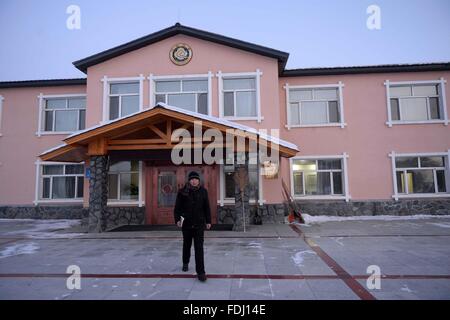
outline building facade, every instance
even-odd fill
[[[103,231],[122,224],[171,224],[174,197],[190,170],[197,170],[210,193],[214,223],[242,223],[239,212],[244,209],[249,224],[256,213],[266,222],[283,222],[287,213],[283,191],[283,181],[303,212],[315,215],[450,214],[450,135],[448,106],[450,63],[285,70],[287,53],[177,24],[171,27],[73,63],[76,67],[87,74],[85,79],[72,79],[0,82],[0,218],[84,218],[92,231]],[[230,153],[223,147],[224,164],[200,162],[178,165],[171,157],[175,142],[172,135],[179,128],[194,134],[196,122],[202,122],[201,135],[211,128],[224,134],[233,129],[235,140],[243,131],[246,135],[243,150]],[[277,151],[280,155],[272,162],[251,161],[250,141],[256,141],[257,153],[263,148]],[[242,194],[236,178],[242,166],[246,171],[246,186]],[[200,142],[199,149],[205,151],[206,144]]]

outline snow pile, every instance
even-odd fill
[[[36,252],[40,247],[35,243],[34,242],[30,242],[30,243],[12,245],[7,247],[1,251],[0,252],[0,259],[24,254],[32,254]]]
[[[450,228],[450,223],[434,223],[428,222],[428,224],[434,225],[439,227],[446,228]]]
[[[291,256],[291,258],[298,267],[299,267],[303,266],[303,262],[305,257],[305,255],[309,254],[313,254],[313,255],[317,254],[313,251],[311,250],[304,250],[306,251],[301,251],[297,252],[294,256]]]
[[[442,218],[450,218],[450,215],[422,215],[400,216],[387,215],[371,216],[352,216],[348,217],[334,216],[312,216],[308,214],[302,214],[306,224],[318,224],[328,222],[337,222],[354,221],[373,220],[390,221],[407,220],[431,219]]]

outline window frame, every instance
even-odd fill
[[[121,99],[119,99],[119,117],[114,119],[110,119],[110,103],[111,91],[110,93],[111,84],[115,84],[135,82],[139,83],[139,90],[138,94],[139,100],[138,112],[144,111],[143,100],[143,82],[146,78],[141,74],[137,77],[124,77],[116,78],[104,76],[101,80],[103,84],[103,109],[102,124],[107,122],[117,120],[129,116],[128,115],[121,117],[120,113],[121,111]],[[112,94],[112,96],[120,96],[135,95],[137,94]]]
[[[392,197],[397,201],[403,198],[433,198],[450,197],[450,148],[447,152],[425,153],[396,153],[395,151],[391,151],[388,155],[391,159],[392,174],[393,186],[393,193]],[[433,176],[435,188],[435,193],[399,193],[397,185],[397,172],[406,171],[408,170],[433,170]],[[436,168],[442,168],[440,167],[419,167],[420,160],[418,160],[418,167],[398,168],[396,166],[396,158],[407,157],[413,157],[417,158],[424,157],[434,157],[432,156],[440,157],[444,157],[444,171],[446,182],[446,192],[438,192],[437,189]],[[406,185],[406,189],[408,192],[408,185]]]
[[[156,105],[156,82],[159,80],[163,81],[167,81],[174,80],[172,81],[189,80],[207,80],[207,115],[210,116],[212,115],[212,79],[213,75],[211,71],[208,71],[208,73],[202,74],[196,74],[174,75],[158,75],[150,74],[147,78],[149,81],[150,103],[150,108],[154,108]],[[198,111],[198,104],[197,106],[196,106]]]
[[[290,173],[289,177],[290,181],[290,192],[292,197],[297,200],[318,200],[322,199],[331,200],[345,200],[347,203],[351,198],[348,181],[348,165],[347,160],[350,156],[344,151],[341,155],[323,155],[313,156],[315,155],[293,157],[289,159],[289,163]],[[332,159],[337,160],[337,159],[341,160],[342,168],[339,170],[342,171],[343,195],[306,195],[302,196],[294,194],[294,173],[293,166],[295,160],[330,160]],[[331,174],[331,179],[330,181],[332,189],[333,187],[332,172]],[[326,171],[334,172],[338,169],[331,169]],[[303,179],[303,185],[304,183],[304,177]],[[303,188],[305,190],[304,185]]]
[[[44,116],[46,109],[45,105],[47,100],[56,99],[66,99],[67,102],[71,98],[83,98],[87,99],[87,94],[85,93],[64,94],[58,95],[45,95],[41,92],[38,96],[38,102],[39,100],[38,106],[39,110],[38,123],[38,129],[35,135],[39,137],[45,135],[66,135],[71,134],[80,130],[80,129],[73,131],[45,131],[45,116]],[[67,108],[63,109],[51,109],[54,110],[61,110],[65,111],[72,110],[84,110],[81,108],[74,108],[72,109]],[[85,111],[85,127],[86,129],[86,124],[87,104],[84,109]],[[78,129],[80,123],[79,118],[79,113],[78,111],[77,120]],[[53,122],[52,128],[54,129],[55,118]]]
[[[448,118],[446,102],[445,86],[446,80],[442,77],[438,80],[429,80],[407,81],[403,81],[393,82],[387,79],[384,83],[386,90],[387,119],[386,124],[389,127],[399,124],[436,124],[441,123],[447,126],[449,122]],[[435,85],[439,86],[439,91],[437,95],[429,96],[411,96],[399,97],[398,100],[400,119],[402,115],[401,108],[401,100],[405,98],[426,98],[427,104],[427,115],[429,112],[429,97],[438,97],[440,111],[442,115],[442,119],[418,120],[392,120],[392,114],[391,99],[397,97],[392,97],[390,92],[392,87],[401,86],[411,86],[413,91],[414,86],[419,86],[421,85]]]
[[[219,117],[229,120],[255,120],[260,124],[264,118],[261,113],[261,76],[264,74],[258,69],[254,72],[230,73],[222,73],[220,70],[216,75],[218,78],[219,107]],[[253,78],[251,77],[255,78],[255,89],[254,89],[256,97],[255,101],[256,105],[256,116],[236,116],[236,94],[234,94],[234,108],[235,114],[232,116],[224,116],[224,92],[239,92],[237,91],[245,92],[253,91],[253,89],[245,89],[241,90],[237,89],[233,90],[223,90],[223,80],[234,79]]]
[[[225,175],[224,164],[220,164],[219,167],[219,198],[217,202],[221,206],[227,205],[231,205],[235,203],[235,200],[232,198],[226,198],[225,195]],[[257,169],[258,179],[258,205],[262,205],[267,202],[266,201],[263,197],[264,192],[263,191],[262,174],[262,170],[261,165],[257,165],[258,171]],[[251,205],[256,203],[256,201],[252,199],[248,201]]]
[[[110,199],[108,195],[107,206],[123,206],[121,205],[130,206],[136,206],[141,207],[145,205],[144,195],[145,189],[144,191],[145,185],[143,179],[143,162],[138,160],[138,189],[139,187],[138,196],[138,200],[120,200],[120,174],[135,173],[137,171],[126,171],[114,173],[115,174],[119,174],[118,185],[118,191],[119,199]],[[108,169],[108,178],[110,173]],[[130,160],[124,160],[127,161],[132,161]]]
[[[345,121],[344,110],[344,106],[343,89],[345,85],[341,80],[336,84],[329,84],[307,85],[291,85],[286,82],[284,86],[286,98],[286,123],[285,127],[289,130],[292,128],[313,127],[339,127],[343,128],[348,125]],[[337,89],[337,93],[338,95],[337,99],[340,121],[335,123],[311,124],[291,124],[290,90],[301,89],[320,89],[333,89],[331,88]],[[330,100],[306,100],[309,101],[325,101],[329,102]],[[327,108],[327,115],[330,109]],[[301,108],[300,103],[299,104],[299,108]]]
[[[35,198],[33,202],[35,205],[47,203],[72,203],[76,204],[83,203],[84,199],[84,183],[86,178],[85,175],[85,163],[83,162],[78,163],[74,162],[65,162],[43,161],[37,160],[35,163],[36,167],[35,186]],[[43,177],[44,179],[43,170],[44,165],[83,165],[83,174],[73,174],[65,175],[67,174],[45,175],[53,177],[56,176],[61,176],[65,177],[68,176],[72,176],[76,177],[75,182],[75,194],[76,196],[78,180],[77,177],[83,177],[83,197],[79,197],[64,199],[52,199],[42,198],[43,186]],[[52,183],[50,183],[50,195],[52,188]]]

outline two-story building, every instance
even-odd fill
[[[244,209],[251,219],[257,211],[265,222],[284,222],[286,210],[283,182],[303,211],[315,215],[450,214],[450,132],[446,97],[450,95],[447,80],[450,76],[450,63],[298,69],[286,70],[288,53],[177,24],[168,28],[75,62],[75,67],[87,74],[85,79],[70,79],[0,82],[0,218],[87,218],[90,231],[100,231],[124,224],[173,224],[172,211],[177,190],[182,186],[189,171],[197,170],[209,191],[214,223],[242,223],[240,212]],[[231,146],[237,146],[240,138],[242,145],[230,153],[228,141],[219,148],[223,162],[199,160],[180,164],[173,160],[173,152],[180,140],[174,138],[174,133],[184,131],[192,134],[190,149],[204,152],[215,139],[197,141],[195,134],[200,123],[200,137],[207,138],[207,130],[231,135]],[[277,155],[272,161],[251,160],[264,149]],[[243,180],[246,184],[243,194],[239,185]]]

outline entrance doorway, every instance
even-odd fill
[[[216,213],[217,201],[217,173],[216,166],[211,166],[202,165],[198,166],[146,166],[146,197],[145,201],[146,205],[146,224],[174,224],[174,217],[173,213],[178,190],[185,185],[189,172],[194,171],[198,172],[201,179],[201,183],[208,191],[209,198],[210,202],[212,223],[217,223]]]

